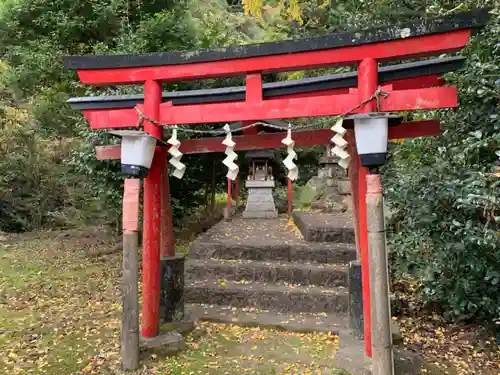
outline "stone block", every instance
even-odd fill
[[[347,206],[341,203],[325,200],[320,200],[311,203],[311,208],[314,209],[318,209],[326,213],[335,213],[333,212],[339,213],[343,212],[347,210]]]
[[[343,195],[347,195],[351,194],[351,186],[350,181],[340,180],[338,180],[337,183],[339,193]]]
[[[175,256],[162,257],[160,261],[160,314],[164,322],[182,321],[184,318],[184,265],[185,259],[184,255],[180,254]]]
[[[320,165],[326,165],[330,164],[337,165],[337,163],[339,159],[339,157],[335,156],[323,156],[319,158],[319,161]]]
[[[257,203],[248,203],[245,211],[275,211],[275,207],[273,202],[261,202]]]
[[[244,211],[243,214],[243,218],[267,219],[271,219],[279,217],[277,211]]]
[[[245,182],[245,186],[248,188],[271,188],[271,189],[275,187],[275,181],[273,180],[248,180]]]
[[[319,179],[323,179],[329,177],[326,169],[324,168],[322,168],[318,170],[318,177]]]
[[[184,337],[179,333],[175,331],[172,331],[150,338],[141,337],[140,343],[142,348],[153,349],[160,348],[165,351],[170,352],[176,352],[185,349],[186,345]]]
[[[348,309],[349,327],[353,336],[359,339],[364,339],[364,322],[363,307],[362,284],[362,271],[360,261],[352,261],[349,263],[348,282],[348,286],[349,304]]]
[[[275,207],[272,188],[268,182],[272,182],[274,187],[274,181],[247,181],[251,187],[249,187],[247,203],[246,208],[243,214],[243,218],[276,218],[278,214]],[[262,185],[262,186],[257,187],[255,183]]]
[[[351,196],[345,196],[345,197],[342,201],[342,202],[346,208],[347,206],[347,211],[352,211],[353,207],[353,204]]]

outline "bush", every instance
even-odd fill
[[[30,118],[27,111],[10,108],[5,108],[0,115],[0,171],[0,218],[0,231],[23,231],[36,229],[41,227],[56,226],[69,227],[84,220],[85,212],[89,212],[94,208],[94,214],[98,212],[98,208],[85,192],[85,179],[72,172],[67,160],[71,154],[74,147],[78,147],[79,142],[74,139],[43,138],[29,126]]]
[[[407,141],[397,147],[390,164],[385,171],[385,183],[388,201],[397,214],[398,222],[390,239],[392,251],[392,269],[396,277],[414,276],[421,280],[422,287],[421,294],[425,303],[438,303],[444,310],[445,316],[454,320],[481,320],[492,321],[500,319],[500,238],[499,234],[500,210],[500,180],[492,174],[498,164],[498,151],[500,143],[500,117],[498,113],[500,94],[500,24],[499,17],[493,18],[488,27],[478,35],[463,53],[468,57],[463,71],[449,75],[448,80],[459,88],[460,107],[458,111],[442,111],[440,115],[443,125],[443,135],[435,139],[424,139]],[[500,10],[498,4],[493,11],[493,15],[498,14]]]

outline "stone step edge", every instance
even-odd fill
[[[305,333],[320,332],[338,334],[343,331],[347,330],[347,320],[344,315],[338,314],[316,313],[305,313],[285,314],[264,310],[235,308],[228,306],[193,304],[187,304],[186,309],[195,320],[226,324],[230,324],[245,327],[258,327],[283,331],[301,333]]]
[[[191,280],[185,283],[184,294],[185,301],[189,303],[227,305],[240,308],[249,307],[278,311],[283,313],[300,312],[317,312],[346,313],[348,305],[348,297],[347,288],[343,287],[325,288],[314,286],[306,286],[276,283],[252,282],[240,283],[223,279],[218,280],[208,279],[204,280]]]
[[[302,263],[282,261],[260,261],[252,260],[236,261],[217,259],[195,259],[187,259],[185,267],[187,279],[196,277],[196,271],[195,269],[192,276],[190,270],[196,267],[203,267],[201,272],[216,268],[220,269],[221,277],[227,276],[231,281],[240,280],[258,281],[252,277],[256,276],[255,272],[260,270],[262,275],[270,274],[274,270],[279,273],[274,275],[283,281],[294,282],[294,278],[303,280],[307,279],[308,283],[302,285],[324,287],[347,286],[347,276],[348,270],[347,265],[342,264],[314,263]],[[238,269],[243,270],[253,269],[254,275],[249,276],[248,274],[238,275]],[[296,283],[301,283],[297,279]],[[229,273],[233,270],[233,274]],[[265,281],[265,277],[261,279]]]
[[[330,295],[334,295],[347,296],[347,287],[337,286],[339,287],[330,287],[312,286],[291,284],[279,283],[268,283],[253,281],[246,283],[237,282],[229,280],[208,278],[202,281],[190,280],[190,282],[186,283],[185,287],[194,288],[198,287],[205,288],[214,288],[222,290],[235,291],[241,290],[242,291],[262,291],[305,294]]]
[[[253,260],[260,261],[271,260],[275,261],[302,262],[307,261],[312,263],[339,264],[343,264],[356,259],[356,248],[355,244],[349,243],[339,243],[313,242],[305,244],[298,244],[294,245],[288,244],[268,244],[264,245],[242,244],[235,243],[231,244],[214,241],[200,241],[196,240],[189,246],[189,258],[194,259],[206,259],[213,258],[230,260],[234,259],[235,253],[239,253],[237,259]]]
[[[325,263],[307,262],[291,262],[283,260],[269,260],[265,261],[241,259],[234,259],[204,258],[186,258],[186,267],[191,263],[205,263],[208,265],[244,265],[267,266],[271,266],[276,265],[282,267],[302,268],[308,267],[322,270],[343,271],[348,272],[348,265],[346,264]]]

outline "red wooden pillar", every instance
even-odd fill
[[[161,193],[161,245],[160,256],[162,257],[175,256],[175,239],[172,220],[172,210],[171,206],[170,193],[168,169],[168,152],[166,148],[164,148],[164,166],[162,170]]]
[[[157,146],[148,176],[144,180],[143,225],[143,293],[142,316],[142,335],[149,338],[158,335],[159,315],[160,271],[161,225],[161,198],[162,172],[165,162],[165,157],[161,148]],[[159,118],[160,106],[162,97],[161,82],[149,80],[144,83],[144,111],[146,115],[154,119]],[[162,139],[162,128],[148,121],[144,121],[144,130],[156,138]]]
[[[369,174],[367,168],[361,166],[359,159],[357,159],[357,169],[358,217],[358,234],[362,268],[363,303],[364,321],[365,351],[368,357],[372,357],[371,332],[371,318],[369,260],[368,251],[367,214],[366,199],[366,176]],[[358,69],[358,92],[360,101],[365,100],[372,96],[377,89],[378,83],[378,71],[377,62],[371,58],[366,58],[360,62]],[[365,113],[377,111],[376,101],[372,100],[364,105],[360,110]]]
[[[232,199],[231,192],[232,181],[228,176],[227,179],[227,206],[226,215],[226,219],[229,219],[231,215],[231,197]]]
[[[353,212],[355,227],[355,238],[357,253],[357,258],[360,259],[359,231],[359,220],[358,179],[358,173],[359,155],[358,157],[355,141],[354,130],[349,130],[347,134],[346,139],[348,143],[349,152],[350,156],[348,172],[351,188],[352,201],[353,205]]]

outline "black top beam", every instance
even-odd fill
[[[204,49],[196,51],[182,52],[178,51],[131,55],[77,56],[69,56],[64,59],[64,67],[71,69],[105,69],[187,64],[256,57],[314,51],[369,44],[401,39],[408,35],[412,37],[448,32],[463,29],[478,28],[484,26],[488,18],[488,9],[482,9],[472,12],[465,12],[428,20],[420,20],[405,24],[338,33],[301,39],[257,44],[239,45],[213,49]],[[403,29],[409,32],[402,33]]]
[[[281,96],[340,88],[357,87],[357,72],[340,74],[263,84],[263,97],[267,99]],[[441,74],[460,69],[465,59],[461,57],[448,57],[448,58],[429,60],[382,67],[379,71],[379,82],[383,83],[395,80],[411,78],[422,76]],[[163,94],[163,101],[171,101],[175,105],[196,104],[245,100],[245,86],[214,89],[192,90],[173,92],[167,92]],[[72,98],[67,101],[73,108],[79,110],[132,108],[144,101],[143,95],[123,95],[121,96],[103,96]]]

